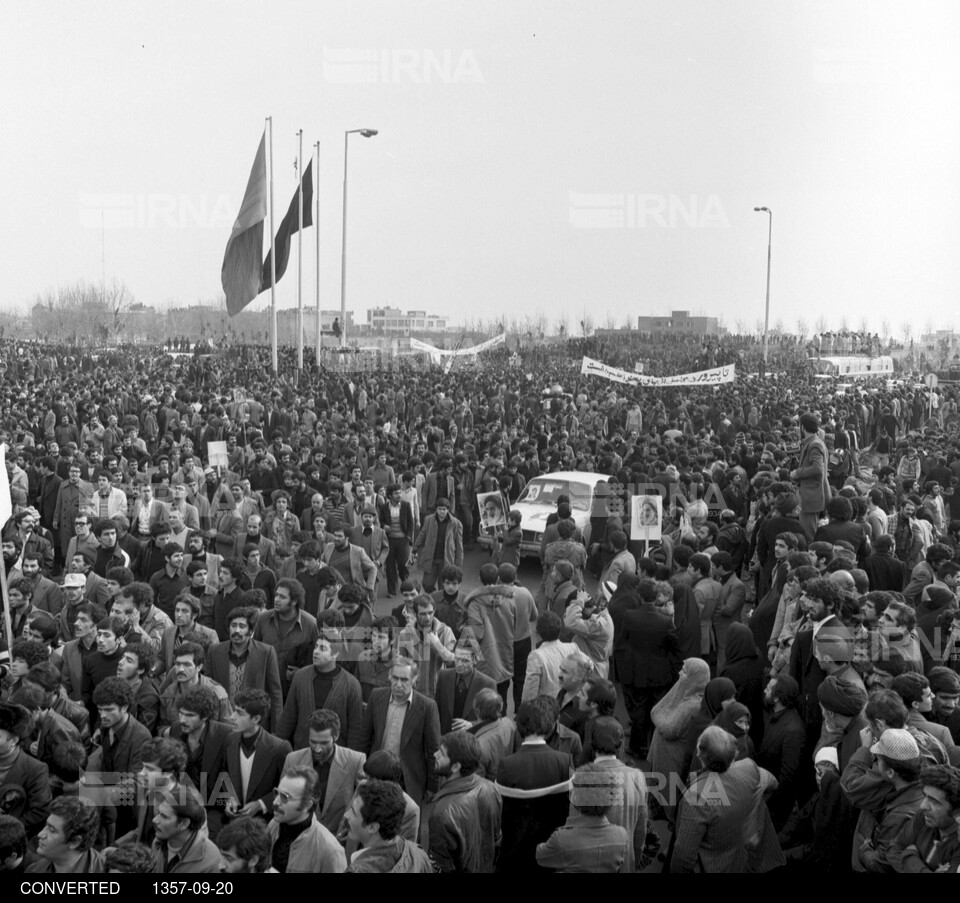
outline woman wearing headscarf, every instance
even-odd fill
[[[761,741],[763,729],[763,662],[755,645],[753,635],[747,626],[739,623],[733,623],[728,627],[726,656],[724,666],[719,676],[731,679],[736,687],[736,700],[749,710],[752,725],[751,738],[757,747]]]
[[[735,761],[748,758],[755,758],[755,747],[749,735],[751,724],[751,715],[746,706],[739,702],[734,701],[722,708],[711,724],[721,727],[733,736],[737,742],[737,752]]]
[[[684,734],[684,752],[679,774],[686,784],[696,750],[697,742],[704,729],[710,725],[723,708],[736,701],[736,686],[730,678],[718,677],[708,682],[704,688],[703,697],[699,710],[690,718]]]
[[[700,658],[687,658],[682,666],[677,682],[652,709],[651,718],[655,729],[648,756],[653,773],[662,776],[666,791],[672,786],[672,775],[683,777],[682,769],[685,756],[687,728],[701,707],[705,689],[710,679],[709,665]],[[672,821],[675,809],[671,794],[667,792],[663,797],[668,801],[664,807],[668,820]]]

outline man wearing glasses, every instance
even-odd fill
[[[333,834],[316,819],[315,810],[319,794],[319,776],[311,766],[296,766],[285,769],[273,801],[273,818],[267,827],[273,845],[271,866],[279,873],[339,873],[345,871],[347,865],[345,853]]]

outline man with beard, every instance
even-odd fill
[[[47,612],[55,617],[59,614],[63,605],[62,589],[53,581],[41,573],[41,555],[36,552],[23,553],[21,565],[21,575],[33,584],[32,602],[36,609]]]
[[[776,829],[781,830],[790,816],[797,798],[799,777],[802,765],[802,755],[805,742],[806,730],[797,710],[800,688],[792,677],[782,674],[770,679],[764,691],[765,727],[762,741],[756,755],[757,764],[775,776],[779,783],[768,800],[768,807]]]
[[[351,545],[346,529],[342,526],[332,531],[334,541],[326,545],[322,554],[322,561],[328,566],[336,570],[349,582],[366,590],[372,598],[375,591],[378,572],[377,566],[360,546]]]
[[[209,646],[219,642],[216,632],[210,628],[197,623],[202,607],[201,599],[190,592],[183,592],[176,600],[174,606],[174,623],[162,632],[159,650],[159,663],[160,673],[165,675],[173,666],[175,652],[187,639],[187,634],[196,633],[205,638],[205,642]],[[199,587],[204,588],[202,578]]]
[[[450,565],[463,568],[463,530],[461,522],[450,515],[450,503],[448,498],[442,497],[436,500],[435,511],[426,517],[412,548],[412,555],[417,557],[419,566],[423,572],[422,582],[425,592],[432,593],[436,588],[437,581],[444,567]]]
[[[422,595],[415,601],[416,617],[415,624],[407,625],[401,630],[398,641],[398,651],[402,655],[419,663],[419,672],[416,689],[430,698],[434,697],[438,674],[443,667],[455,661],[454,649],[456,645],[456,639],[450,627],[435,618],[435,604],[430,596]]]
[[[258,613],[253,607],[234,608],[226,617],[229,642],[219,642],[208,650],[207,671],[210,677],[225,688],[231,702],[243,688],[265,691],[271,699],[271,708],[263,725],[269,732],[278,725],[283,703],[277,657],[273,647],[252,639]]]
[[[228,824],[217,837],[217,844],[221,853],[220,874],[264,873],[270,866],[271,840],[266,827],[261,821],[253,818],[241,817]]]
[[[319,778],[318,797],[316,814],[321,824],[334,834],[340,829],[343,817],[351,801],[357,785],[363,778],[363,768],[366,758],[364,754],[339,745],[340,721],[335,711],[322,708],[312,712],[308,720],[309,741],[307,749],[294,751],[287,755],[284,765],[284,771],[297,767],[308,766],[315,770]]]
[[[430,855],[437,869],[443,873],[459,872],[492,873],[501,836],[501,797],[494,785],[476,773],[481,761],[481,749],[477,738],[469,732],[459,731],[444,735],[434,756],[435,772],[441,779],[441,786],[434,799],[434,807],[429,820]]]
[[[198,686],[207,687],[214,693],[218,701],[218,710],[215,717],[219,722],[230,723],[232,716],[232,708],[225,689],[218,683],[201,673],[205,662],[205,650],[196,642],[184,642],[174,653],[174,661],[172,669],[173,681],[168,683],[162,691],[159,724],[160,728],[169,726],[176,722],[180,698],[185,693]]]

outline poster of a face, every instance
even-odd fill
[[[662,520],[662,498],[658,495],[639,496],[632,497],[631,535],[631,539],[647,541],[657,541],[661,540]]]
[[[489,528],[506,524],[506,512],[503,497],[498,491],[477,494],[478,504],[483,528]]]

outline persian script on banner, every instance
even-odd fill
[[[609,366],[589,357],[583,357],[581,374],[601,377],[615,382],[644,387],[674,387],[712,385],[718,385],[733,382],[735,378],[735,365],[728,365],[707,370],[665,377],[660,377],[636,373]]]

